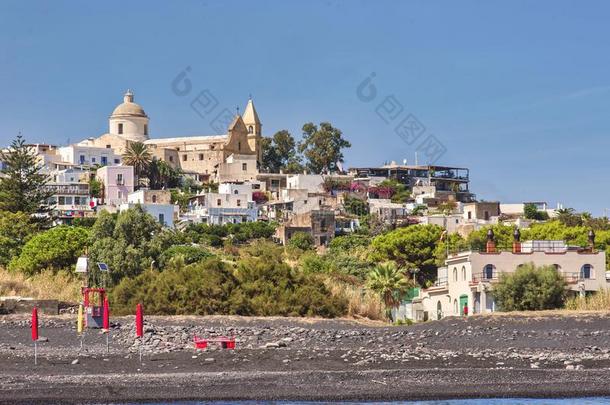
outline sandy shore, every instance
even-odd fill
[[[0,316],[0,403],[80,403],[114,401],[247,399],[264,400],[391,400],[522,396],[533,397],[610,396],[610,317],[606,314],[547,314],[539,317],[509,316],[483,316],[466,319],[449,318],[441,321],[402,327],[384,327],[345,320],[323,320],[271,318],[210,317],[148,317],[142,344],[143,362],[138,361],[139,342],[134,338],[133,317],[114,318],[110,353],[106,353],[105,337],[96,330],[86,333],[82,352],[72,317],[43,317],[39,334],[49,339],[39,344],[39,364],[34,366],[28,319],[22,316]],[[196,351],[191,341],[194,334],[207,337],[236,336],[238,349]]]

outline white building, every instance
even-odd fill
[[[233,189],[233,193],[205,193],[196,196],[190,199],[188,210],[183,216],[184,220],[195,223],[206,223],[220,225],[231,223],[253,222],[258,219],[258,210],[255,203],[252,199],[252,193],[234,193],[238,189]]]
[[[121,162],[121,156],[115,154],[113,149],[100,147],[77,145],[72,145],[58,148],[58,153],[62,162],[66,162],[75,165],[83,165],[94,166],[98,165],[102,166],[113,165],[119,165]]]
[[[174,227],[174,217],[177,212],[178,206],[171,204],[171,195],[169,191],[165,190],[152,190],[142,189],[129,194],[126,203],[121,204],[120,211],[122,211],[139,206],[148,214],[157,220],[161,225],[172,228]]]

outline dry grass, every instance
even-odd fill
[[[574,297],[567,300],[565,307],[567,310],[586,311],[610,311],[610,290],[604,289],[585,297]]]
[[[54,273],[50,271],[45,271],[31,277],[27,277],[21,273],[8,271],[0,268],[0,296],[14,296],[31,297],[37,299],[53,299],[68,302],[76,302],[80,301],[80,288],[81,284],[79,280],[64,272]]]
[[[369,291],[363,292],[362,288],[343,282],[334,279],[328,278],[325,283],[332,295],[346,298],[348,302],[348,311],[347,316],[357,318],[367,318],[371,320],[386,320],[385,307],[379,296]]]

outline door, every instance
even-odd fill
[[[459,298],[459,311],[460,315],[464,315],[465,313],[464,308],[467,306],[468,302],[468,296],[466,295],[461,295]]]

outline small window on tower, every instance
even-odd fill
[[[253,126],[249,126],[248,129],[248,133],[251,134],[253,133]]]
[[[187,154],[184,154],[182,159],[183,161],[187,161]]]
[[[238,151],[241,151],[241,142],[238,142]]]
[[[144,126],[144,135],[148,135],[148,127],[146,123]]]
[[[242,163],[242,169],[243,171],[247,171],[247,163]]]
[[[119,123],[118,126],[118,134],[123,134],[123,123]]]
[[[204,155],[203,154],[199,154],[199,160],[204,160]]]

